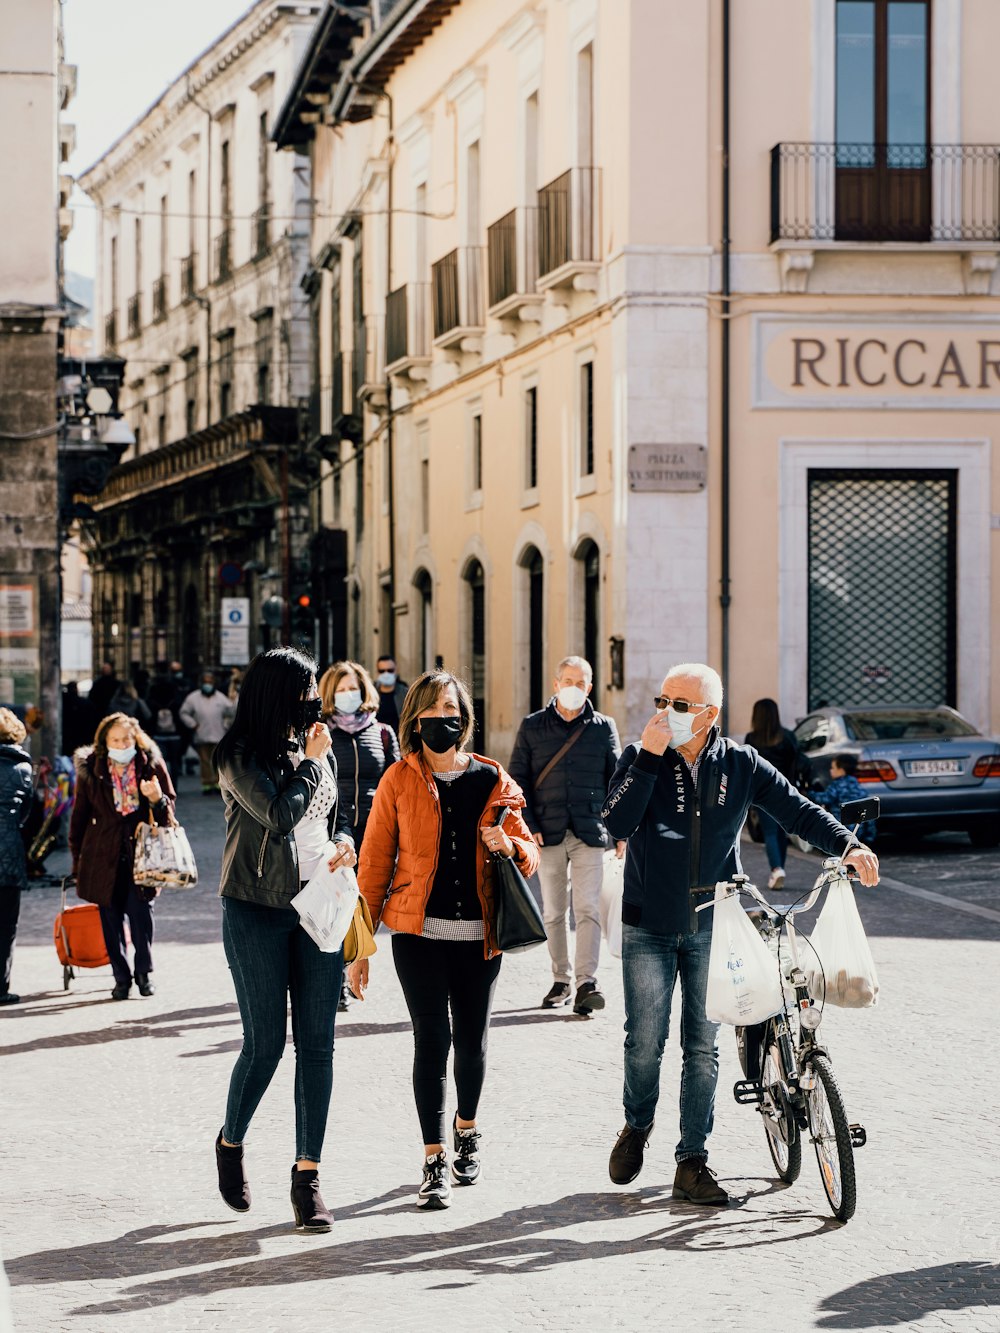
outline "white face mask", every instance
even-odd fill
[[[673,749],[678,749],[686,745],[693,739],[695,734],[694,721],[704,709],[694,713],[690,712],[683,714],[679,713],[672,707],[667,709],[668,720],[671,730],[671,738],[668,746]]]
[[[134,744],[124,749],[118,749],[108,748],[108,756],[115,762],[122,765],[128,764],[136,756],[136,747]]]
[[[357,713],[363,699],[360,690],[345,690],[335,692],[334,698],[336,710],[345,715]]]
[[[557,692],[557,700],[561,707],[568,712],[575,712],[581,710],[585,703],[587,698],[586,692],[577,686],[570,685],[559,688]]]
[[[397,682],[397,673],[392,671],[382,671],[377,675],[377,680],[380,685],[388,688],[394,686]]]

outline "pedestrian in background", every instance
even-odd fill
[[[457,1184],[474,1185],[480,1174],[478,1107],[484,1081],[489,1020],[502,958],[497,948],[493,854],[514,859],[525,876],[536,870],[538,852],[520,813],[525,801],[520,789],[497,761],[465,751],[474,729],[473,706],[465,685],[446,671],[425,672],[409,689],[400,718],[401,763],[392,766],[376,790],[359,867],[359,884],[375,921],[391,927],[393,960],[414,1028],[413,1086],[425,1156],[417,1206],[436,1210],[450,1206],[449,1156],[446,1146],[446,1086],[449,1049],[453,1044],[457,1110],[451,1126],[451,1176]],[[348,968],[352,991],[363,999],[369,973],[367,958]]]
[[[600,813],[621,749],[615,721],[595,710],[589,699],[593,680],[592,666],[581,656],[567,656],[557,665],[553,695],[545,708],[528,715],[520,724],[510,761],[510,774],[525,793],[524,819],[540,849],[539,875],[553,981],[541,1007],[556,1008],[571,1000],[571,980],[575,978],[574,1014],[589,1015],[606,1005],[597,981],[601,936],[599,909],[605,850],[613,845]],[[575,961],[571,971],[568,941],[568,916],[571,897],[576,926]],[[615,848],[619,857],[625,854],[624,841]]]
[[[675,985],[680,976],[682,1008],[681,1022],[680,1139],[675,1148],[674,1198],[702,1205],[726,1205],[730,1199],[707,1164],[718,1074],[718,1025],[705,1016],[712,929],[712,910],[694,914],[698,903],[711,903],[716,883],[741,872],[739,836],[751,803],[830,855],[843,855],[867,886],[878,882],[878,859],[870,849],[858,846],[850,831],[826,815],[751,747],[723,739],[716,724],[724,696],[719,673],[703,663],[684,663],[669,670],[638,745],[627,746],[619,761],[603,812],[608,828],[616,838],[628,838],[622,911],[622,958],[625,1006],[624,1094],[625,1124],[610,1155],[609,1174],[615,1184],[628,1184],[638,1176],[652,1130]]]
[[[857,777],[858,758],[856,754],[846,753],[832,757],[830,764],[830,780],[825,787],[812,789],[809,794],[812,800],[825,809],[836,820],[841,821],[841,808],[845,803],[865,799],[866,794]],[[858,828],[858,836],[864,843],[871,843],[876,835],[876,825],[874,821],[867,821]]]
[[[802,758],[794,733],[782,726],[778,706],[772,698],[762,698],[753,705],[750,730],[745,737],[745,744],[750,745],[795,787],[801,772]],[[784,885],[788,838],[780,824],[764,810],[757,812],[770,869],[768,889],[780,889]]]
[[[0,706],[0,1006],[19,1003],[20,997],[10,991],[12,960],[19,915],[21,893],[28,888],[26,855],[21,830],[31,809],[33,784],[31,758],[22,745],[27,735],[25,726],[10,709]]]
[[[226,733],[234,717],[235,706],[225,694],[217,689],[213,671],[204,671],[198,688],[190,692],[182,703],[179,714],[181,720],[190,730],[199,759],[202,795],[210,795],[220,790],[213,758],[216,747]]]
[[[153,716],[149,707],[143,699],[139,697],[139,693],[134,684],[124,681],[120,681],[110,701],[109,712],[122,713],[135,719],[143,730],[147,730],[152,726]]]
[[[400,714],[408,689],[406,682],[399,680],[396,660],[390,655],[382,655],[377,659],[375,682],[378,688],[378,703],[377,720],[389,726],[398,733],[400,725]]]
[[[112,697],[118,689],[120,683],[117,678],[111,660],[102,661],[99,677],[92,683],[88,698],[92,712],[92,720],[95,727],[111,710],[110,703]]]
[[[244,1140],[254,1114],[285,1050],[289,999],[295,1055],[296,1158],[291,1171],[291,1199],[297,1230],[312,1233],[328,1231],[333,1219],[320,1194],[318,1175],[331,1096],[335,1020],[343,967],[343,950],[323,953],[302,927],[291,901],[326,858],[330,869],[356,864],[353,842],[338,816],[337,783],[312,660],[297,649],[282,646],[257,656],[247,669],[233,723],[215,751],[225,808],[226,832],[221,883],[223,940],[243,1023],[243,1045],[231,1077],[224,1124],[215,1143],[219,1188],[225,1203],[241,1213],[250,1207],[250,1190],[244,1168]],[[329,854],[331,836],[337,849]]]
[[[320,679],[319,686],[326,722],[330,731],[338,778],[340,810],[351,832],[359,858],[375,792],[387,768],[401,757],[397,735],[388,724],[377,722],[378,694],[370,677],[361,665],[352,661],[342,661],[331,666]],[[342,986],[340,1009],[346,1012],[351,1002],[350,990],[345,976]]]
[[[79,898],[99,905],[104,938],[115,980],[112,999],[127,1000],[134,975],[141,996],[152,996],[156,991],[152,980],[153,906],[157,890],[137,888],[133,876],[135,828],[152,814],[157,823],[167,823],[173,810],[176,794],[158,748],[131,716],[115,712],[99,722],[92,745],[75,752],[76,787],[68,837]],[[129,966],[125,929],[127,917],[134,953],[134,967]]]
[[[93,735],[96,724],[93,720],[89,700],[80,697],[77,681],[71,681],[63,688],[62,713],[62,754],[70,756],[79,748],[89,742]]]
[[[182,747],[181,729],[178,718],[179,706],[176,683],[165,661],[156,662],[156,673],[151,679],[146,698],[152,717],[151,725],[153,739],[160,749],[176,788],[181,769]]]

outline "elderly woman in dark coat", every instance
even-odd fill
[[[141,996],[154,995],[152,949],[154,927],[152,908],[155,891],[138,889],[133,880],[134,834],[139,824],[149,818],[150,810],[159,824],[169,820],[175,800],[174,788],[159,751],[134,718],[122,713],[112,713],[99,723],[93,746],[80,749],[75,756],[77,783],[69,836],[78,897],[100,906],[102,926],[115,981],[111,998],[124,1001],[129,995],[133,975],[128,961],[124,922],[127,916],[135,952],[134,975]]]
[[[24,724],[8,708],[0,708],[0,1005],[18,1004],[20,997],[9,990],[13,951],[19,913],[21,892],[28,887],[26,858],[20,830],[31,808],[32,770],[30,755],[22,746],[27,734]]]

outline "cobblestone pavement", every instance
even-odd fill
[[[676,1036],[667,1047],[660,1118],[643,1173],[633,1187],[617,1190],[607,1179],[607,1158],[621,1123],[621,979],[613,959],[603,963],[608,1009],[591,1021],[536,1008],[549,982],[543,951],[507,958],[500,979],[484,1103],[484,1175],[478,1187],[457,1193],[451,1211],[425,1216],[412,1207],[421,1154],[409,1085],[411,1037],[388,949],[374,959],[370,998],[338,1022],[334,1100],[322,1176],[338,1221],[328,1237],[302,1238],[292,1231],[286,1184],[293,1151],[290,1052],[251,1128],[248,1153],[255,1205],[247,1218],[229,1214],[216,1193],[212,1147],[241,1030],[217,932],[220,803],[196,795],[187,781],[180,810],[198,851],[203,880],[195,892],[165,896],[158,905],[157,996],[113,1004],[109,969],[82,973],[65,995],[50,935],[58,891],[40,888],[26,896],[13,981],[27,1002],[0,1014],[0,1110],[3,1126],[0,1231],[18,1333],[217,1330],[294,1333],[328,1326],[356,1331],[440,1329],[921,1330],[995,1333],[1000,1328],[996,1140],[997,1081],[991,1004],[1000,960],[999,857],[940,837],[907,854],[889,851],[883,868],[893,885],[859,895],[881,975],[882,1000],[872,1012],[832,1012],[824,1026],[852,1118],[866,1123],[871,1141],[858,1156],[859,1208],[846,1228],[833,1223],[809,1156],[795,1187],[777,1187],[757,1116],[728,1095],[738,1071],[732,1034],[725,1031],[712,1163],[739,1203],[724,1211],[707,1211],[671,1201],[678,1067]],[[805,886],[817,863],[793,855],[788,887]],[[753,873],[762,869],[760,848],[747,847]]]

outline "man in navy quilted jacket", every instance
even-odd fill
[[[638,746],[629,745],[619,760],[602,814],[612,838],[628,840],[622,910],[622,956],[626,1020],[624,1102],[626,1123],[611,1154],[609,1172],[615,1184],[628,1184],[638,1176],[654,1120],[661,1062],[669,1025],[672,995],[679,973],[682,999],[681,1136],[675,1150],[676,1170],[672,1197],[703,1205],[726,1205],[729,1197],[707,1165],[707,1141],[712,1131],[718,1067],[718,1026],[705,1013],[712,925],[710,909],[695,916],[696,905],[710,901],[716,883],[742,871],[738,840],[751,803],[772,816],[788,832],[802,837],[829,855],[842,855],[866,886],[878,882],[878,858],[841,824],[802,795],[752,747],[723,739],[716,724],[724,692],[718,672],[700,662],[673,666],[665,678]]]

